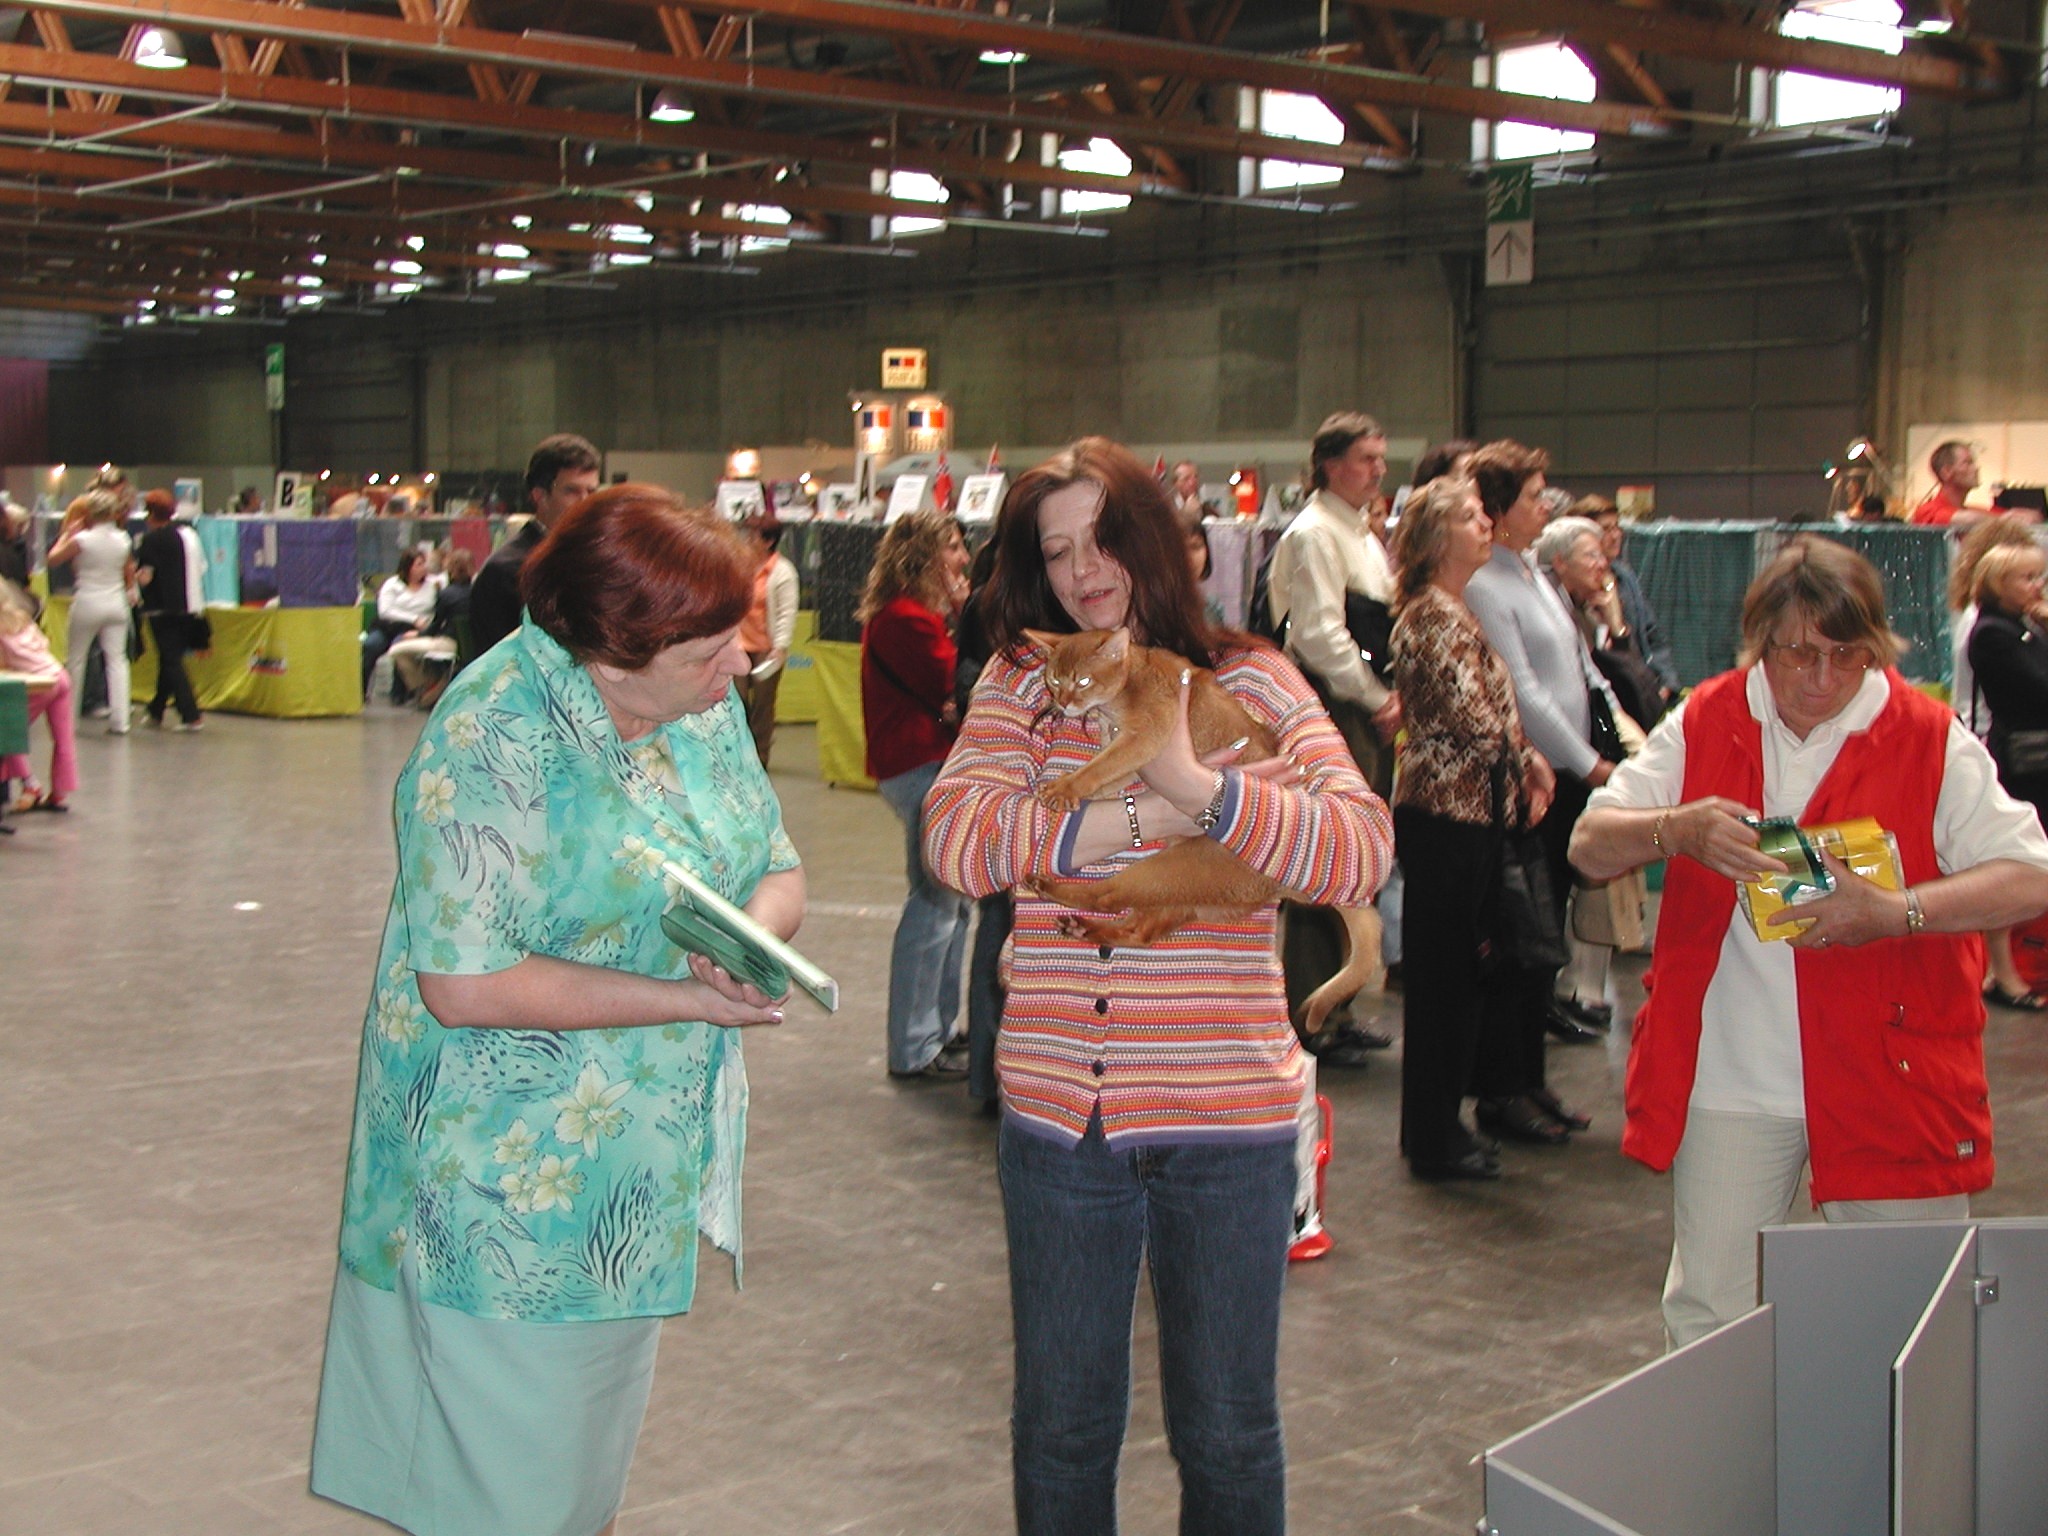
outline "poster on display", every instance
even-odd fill
[[[175,504],[175,515],[181,518],[197,517],[203,510],[203,480],[196,478],[176,478],[172,484]]]
[[[281,517],[311,517],[315,480],[313,476],[302,472],[280,471],[275,481],[274,515]]]
[[[820,491],[817,503],[817,510],[820,517],[841,518],[852,516],[860,504],[859,487],[851,482],[827,483]]]
[[[926,501],[930,477],[922,474],[902,474],[895,480],[885,515],[885,522],[892,522],[902,516],[917,512]]]
[[[958,516],[965,520],[983,520],[993,518],[999,509],[1007,486],[1007,475],[999,472],[968,475],[964,480],[959,503]]]
[[[762,484],[755,480],[723,480],[718,483],[716,494],[716,507],[721,516],[733,521],[741,521],[750,517],[758,517],[764,513],[766,504]]]

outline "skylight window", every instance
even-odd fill
[[[1771,83],[1771,121],[1780,127],[1888,116],[1899,109],[1903,94],[1896,88],[1787,71],[1775,74]],[[1895,54],[1902,52],[1901,7],[1893,0],[1823,0],[1819,4],[1801,5],[1782,16],[1780,32],[1788,38],[1818,39]]]
[[[1491,84],[1498,90],[1564,101],[1591,102],[1596,96],[1596,77],[1579,56],[1561,42],[1503,49],[1491,58]],[[1524,159],[1582,151],[1593,147],[1594,134],[1514,122],[1502,122],[1492,125],[1491,159],[1500,160]]]
[[[938,178],[922,172],[895,169],[875,178],[882,183],[877,189],[894,198],[944,205],[950,201],[950,195]],[[891,237],[928,233],[945,228],[945,219],[910,216],[890,216],[886,222],[886,234]]]
[[[1063,169],[1077,172],[1126,177],[1132,172],[1132,161],[1113,141],[1103,138],[1092,138],[1085,147],[1064,148],[1057,154],[1057,164]],[[1132,198],[1125,194],[1065,188],[1059,192],[1058,211],[1063,215],[1119,211],[1129,206]]]
[[[792,221],[788,210],[776,206],[752,204],[724,204],[723,217],[759,224],[786,226]],[[787,249],[790,243],[787,237],[765,235],[757,237],[749,236],[741,238],[738,243],[738,252],[743,253],[778,251]]]
[[[1256,95],[1256,120],[1251,126],[1266,135],[1332,145],[1343,143],[1345,134],[1343,121],[1314,95],[1262,89]],[[1258,160],[1256,186],[1260,192],[1333,184],[1343,179],[1341,167],[1276,159]]]

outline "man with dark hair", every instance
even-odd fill
[[[478,572],[470,592],[469,615],[473,654],[480,656],[519,626],[523,605],[519,579],[528,556],[565,512],[599,488],[601,463],[597,449],[581,436],[564,432],[544,439],[533,451],[527,468],[525,490],[533,520],[491,554]]]
[[[177,506],[170,491],[152,488],[144,497],[147,525],[137,551],[137,577],[143,592],[143,606],[158,653],[157,684],[145,711],[150,726],[162,727],[168,704],[175,702],[183,731],[201,730],[203,719],[183,659],[197,637],[195,632],[204,607],[200,579],[205,564],[195,531],[173,522]]]
[[[1386,472],[1387,437],[1372,416],[1344,411],[1325,418],[1311,444],[1310,469],[1313,494],[1281,536],[1272,557],[1268,588],[1271,617],[1286,626],[1285,649],[1317,691],[1369,783],[1383,796],[1391,787],[1393,744],[1402,720],[1383,641],[1391,629],[1392,561],[1370,525]],[[1283,944],[1283,961],[1291,1007],[1342,965],[1345,941],[1342,925],[1328,909],[1289,904]],[[1315,1045],[1323,1060],[1336,1065],[1360,1065],[1365,1052],[1391,1044],[1389,1037],[1346,1020]],[[1379,627],[1370,641],[1354,631],[1369,620]]]
[[[1984,513],[1965,510],[1966,496],[1979,485],[1980,473],[1975,453],[1970,444],[1959,440],[1946,440],[1933,449],[1929,466],[1936,482],[1933,492],[1913,511],[1911,522],[1920,525],[1965,527],[1982,520]]]

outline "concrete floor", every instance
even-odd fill
[[[362,720],[286,723],[213,716],[204,735],[83,736],[85,783],[70,817],[29,816],[0,847],[0,1120],[9,1130],[0,1226],[0,1531],[96,1536],[367,1531],[384,1527],[306,1493],[305,1472],[360,1023],[393,866],[388,800],[419,718],[380,705]],[[840,978],[848,1004],[835,1019],[800,1005],[781,1029],[747,1037],[754,1101],[747,1171],[748,1286],[737,1293],[708,1256],[695,1313],[669,1323],[621,1533],[983,1533],[1007,1529],[1008,1313],[990,1122],[953,1085],[895,1084],[883,1075],[881,1002],[901,877],[898,829],[878,797],[821,786],[810,730],[783,730],[775,775],[812,887],[803,947]],[[1485,1447],[1655,1355],[1669,1222],[1662,1183],[1617,1154],[1620,1043],[1554,1052],[1561,1090],[1598,1115],[1595,1130],[1565,1151],[1509,1149],[1507,1177],[1495,1187],[1424,1187],[1405,1178],[1395,1154],[1395,1063],[1324,1075],[1338,1130],[1329,1201],[1336,1252],[1290,1274],[1282,1372],[1295,1533],[1469,1532],[1481,1506],[1478,1456]],[[1992,1027],[2002,1181],[1977,1207],[1987,1215],[2048,1210],[2048,1055],[2039,1021],[2004,1014]],[[1122,1484],[1126,1531],[1171,1532],[1177,1491],[1159,1420],[1149,1310],[1141,1303],[1134,1410]]]

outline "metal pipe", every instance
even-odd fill
[[[387,181],[404,172],[402,167],[399,171],[385,171],[302,188],[247,196],[185,209],[174,213],[109,226],[109,233],[124,233],[232,211],[240,208],[296,199],[322,196],[326,194]]]

